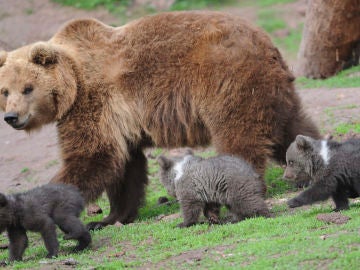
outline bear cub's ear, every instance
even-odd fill
[[[0,193],[0,207],[5,207],[6,206],[8,201],[7,200],[6,196],[4,194]]]
[[[32,62],[39,65],[46,66],[51,65],[57,63],[57,57],[58,57],[56,49],[52,46],[44,42],[41,42],[34,44],[30,51],[30,55],[29,57],[31,62]]]
[[[165,170],[169,169],[172,165],[173,162],[169,159],[162,155],[160,155],[157,159],[158,162],[161,168]]]
[[[7,56],[7,52],[5,51],[0,51],[0,66],[1,68],[4,64],[6,60]]]
[[[309,137],[301,135],[297,135],[296,140],[295,138],[296,144],[298,149],[303,150],[307,150],[312,149],[313,143],[313,139]]]

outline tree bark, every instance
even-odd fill
[[[335,74],[341,70],[359,64],[360,50],[360,0],[308,0],[306,16],[302,39],[298,55],[298,74],[304,76],[311,78],[326,78]]]

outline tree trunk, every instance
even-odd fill
[[[335,74],[341,70],[348,67],[359,64],[360,48],[360,0],[308,0],[308,3],[304,28],[298,56],[298,73],[309,78],[326,78]]]

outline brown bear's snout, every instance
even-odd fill
[[[9,113],[5,113],[4,118],[4,119],[9,125],[13,125],[17,123],[18,119],[18,114],[14,112],[7,112]]]

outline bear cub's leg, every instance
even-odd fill
[[[339,192],[335,192],[332,197],[335,203],[336,208],[333,210],[337,212],[338,211],[345,210],[349,209],[349,201],[346,194]]]
[[[11,227],[9,228],[8,229],[8,235],[10,244],[9,245],[9,254],[10,252],[9,260],[12,261],[20,261],[22,260],[22,256],[25,250],[28,245],[28,239],[26,234],[26,230],[22,228],[17,228]]]
[[[319,181],[314,184],[304,191],[297,196],[289,200],[287,203],[290,208],[300,207],[300,206],[312,204],[319,201],[323,201],[327,199],[335,192],[336,192],[334,187],[333,189],[333,186],[327,186],[325,181]],[[341,204],[342,199],[339,199],[339,203]]]
[[[210,224],[220,224],[220,220],[219,220],[221,204],[217,203],[206,203],[205,208],[204,206],[203,213],[204,215],[208,220]]]
[[[41,227],[40,232],[45,244],[45,246],[48,252],[46,258],[52,258],[57,256],[58,254],[59,243],[58,242],[56,232],[56,226],[52,219],[50,218],[46,218],[43,223]]]
[[[205,208],[205,204],[197,201],[183,200],[179,200],[181,207],[184,220],[184,221],[178,225],[179,228],[188,227],[196,224],[200,215],[201,211]]]
[[[263,198],[259,197],[260,198],[252,198],[252,200],[246,200],[242,198],[237,199],[228,204],[227,206],[229,210],[233,215],[232,223],[238,222],[244,219],[245,218],[254,217],[258,216],[271,217],[270,212]]]
[[[91,236],[89,232],[85,227],[78,217],[74,215],[61,215],[63,216],[58,216],[54,219],[56,223],[65,234],[64,239],[67,240],[74,239],[78,241],[78,245],[75,247],[73,251],[76,252],[80,251],[86,248],[91,242]]]

